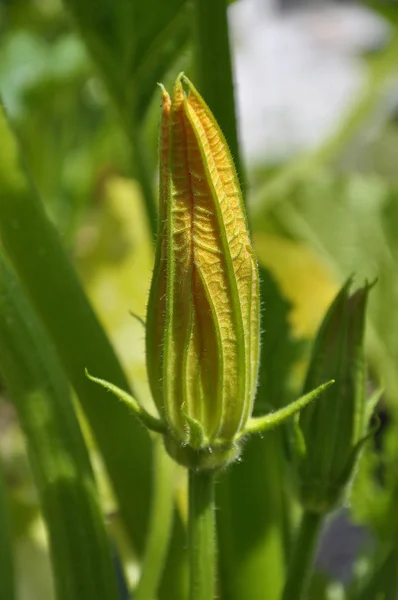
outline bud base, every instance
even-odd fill
[[[190,446],[181,444],[169,435],[164,435],[164,441],[166,450],[173,460],[186,468],[198,471],[214,470],[223,469],[239,457],[241,450],[241,446],[237,444],[213,447],[209,446],[199,449],[195,449]]]

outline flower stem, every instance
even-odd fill
[[[315,554],[317,548],[318,536],[323,517],[321,514],[304,511],[297,535],[288,571],[287,579],[283,593],[282,600],[306,600],[308,587],[312,570]]]
[[[193,24],[195,28],[196,39],[195,50],[195,57],[199,90],[218,122],[225,136],[235,164],[242,187],[244,187],[244,179],[240,155],[236,122],[235,101],[232,64],[229,37],[227,14],[228,0],[194,0],[194,7]]]
[[[190,600],[213,600],[215,596],[215,570],[216,550],[214,504],[214,471],[196,471],[190,468],[189,473],[189,514],[188,537],[190,575]]]

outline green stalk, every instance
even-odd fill
[[[165,451],[162,437],[157,436],[154,442],[154,470],[153,501],[151,511],[151,517],[144,558],[141,577],[134,596],[135,600],[152,600],[156,597],[167,556],[167,552],[173,524],[174,499],[174,481],[175,463]]]
[[[308,588],[312,571],[315,555],[317,548],[318,537],[323,518],[320,514],[304,511],[296,539],[288,571],[286,583],[283,593],[282,600],[306,600]]]
[[[195,58],[198,82],[198,88],[215,117],[225,136],[235,163],[240,181],[244,189],[244,174],[240,154],[236,121],[235,97],[234,92],[233,74],[227,16],[228,0],[194,0],[194,7],[193,22],[195,33]]]
[[[7,494],[6,486],[3,477],[2,469],[0,469],[0,568],[1,572],[0,583],[0,599],[14,600],[15,596],[14,575],[13,551],[12,544],[12,535],[10,523],[10,510]]]
[[[189,511],[188,534],[188,544],[190,575],[190,600],[213,600],[215,596],[215,581],[216,549],[214,503],[214,471],[196,471],[190,468],[189,473]]]

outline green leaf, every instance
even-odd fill
[[[90,52],[104,76],[108,86],[118,105],[125,111],[129,111],[136,121],[142,118],[156,89],[156,84],[162,77],[170,62],[188,38],[188,26],[186,10],[186,0],[148,0],[144,3],[140,0],[87,0],[83,3],[79,0],[64,0],[71,12]]]
[[[12,535],[10,521],[10,513],[6,487],[3,478],[2,468],[0,468],[0,549],[0,568],[1,572],[0,583],[0,598],[10,600],[15,600],[14,572],[13,550],[12,543]]]
[[[88,455],[70,397],[68,383],[65,379],[53,349],[34,313],[22,293],[18,284],[0,257],[0,368],[12,399],[25,435],[31,464],[49,534],[50,548],[58,600],[76,600],[76,598],[117,600],[118,596],[115,573],[109,542],[105,529]]]
[[[342,281],[354,273],[356,281],[361,282],[365,278],[371,281],[377,280],[369,300],[366,344],[367,354],[375,371],[383,381],[387,399],[392,402],[398,401],[398,373],[396,366],[398,359],[398,338],[394,333],[398,328],[398,313],[396,309],[398,298],[398,247],[396,233],[398,222],[397,200],[398,190],[382,178],[375,176],[354,175],[343,177],[334,177],[325,171],[319,171],[316,175],[299,185],[270,211],[268,218],[287,237],[306,242],[325,262]]]
[[[186,600],[188,597],[188,590],[189,580],[188,572],[187,539],[187,532],[180,513],[177,507],[174,508],[174,523],[167,556],[164,567],[163,574],[159,591],[159,600]]]
[[[379,549],[378,555],[374,557],[374,562],[372,566],[371,574],[363,584],[359,592],[349,596],[351,600],[396,600],[398,587],[398,547],[396,543],[386,549]]]
[[[0,136],[2,140],[0,151],[0,238],[14,266],[33,305],[49,333],[65,370],[76,392],[96,439],[118,499],[120,510],[130,538],[140,555],[143,549],[147,525],[150,490],[151,445],[149,437],[143,427],[130,416],[127,408],[98,386],[94,386],[86,377],[84,371],[86,367],[93,372],[98,372],[124,390],[129,388],[119,362],[83,291],[74,271],[65,254],[56,232],[41,207],[39,198],[21,166],[18,148],[3,112],[0,108]]]
[[[142,135],[143,120],[153,94],[157,89],[156,83],[162,78],[170,63],[180,51],[188,36],[186,13],[187,0],[149,0],[145,2],[138,0],[64,0],[73,15],[76,23],[117,108],[132,150],[135,175],[141,184],[148,222],[154,236],[156,231],[156,205],[153,192],[153,174],[147,157],[145,139]]]
[[[387,546],[395,542],[398,538],[398,514],[396,509],[398,501],[398,437],[397,433],[398,423],[394,416],[382,433],[382,443],[380,448],[375,444],[366,444],[360,460],[358,471],[355,478],[350,496],[351,513],[355,522],[365,525],[374,535],[381,545]]]

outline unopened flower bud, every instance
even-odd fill
[[[258,374],[260,333],[259,286],[258,267],[249,236],[242,196],[236,171],[225,139],[208,107],[192,84],[183,74],[177,78],[171,99],[162,85],[162,111],[159,152],[160,167],[159,226],[154,270],[148,306],[146,326],[146,359],[149,382],[159,417],[152,416],[127,392],[106,381],[87,375],[92,380],[109,390],[129,406],[136,416],[151,430],[163,434],[166,447],[175,460],[192,469],[213,469],[223,467],[239,455],[241,442],[246,435],[271,429],[300,410],[334,382],[323,384],[292,403],[270,414],[251,419]]]
[[[184,447],[195,451],[208,450],[230,453],[236,437],[242,431],[251,415],[257,382],[259,347],[259,308],[258,269],[248,232],[241,193],[236,172],[226,141],[209,109],[190,81],[181,75],[175,84],[172,99],[162,87],[162,115],[160,139],[160,185],[159,230],[155,265],[148,308],[146,346],[149,381],[156,405],[168,427],[179,459]]]

